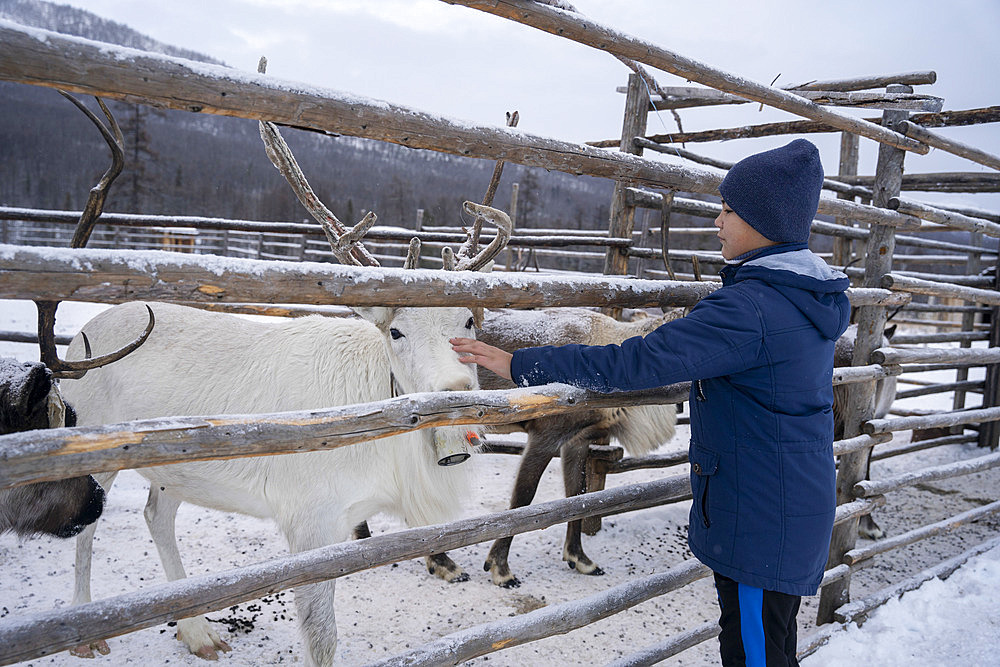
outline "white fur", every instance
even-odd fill
[[[64,400],[76,408],[81,426],[163,416],[254,413],[310,409],[382,400],[392,396],[390,369],[402,392],[478,389],[474,368],[459,362],[447,339],[474,334],[467,324],[472,315],[466,308],[357,309],[366,320],[314,316],[277,323],[261,322],[169,304],[152,304],[157,323],[148,340],[135,352],[108,367],[90,371],[82,380],[64,382]],[[185,577],[173,535],[174,517],[181,501],[275,520],[294,553],[348,539],[352,527],[380,511],[400,516],[411,526],[452,519],[467,488],[469,465],[438,467],[428,429],[322,452],[178,464],[138,470],[152,483],[146,517],[169,580]],[[336,645],[333,597],[334,581],[296,588],[296,601],[308,665],[331,665]],[[145,326],[146,306],[133,302],[107,310],[83,327],[98,355],[123,345]],[[178,623],[178,637],[202,657],[212,657],[216,648],[227,649],[202,616]],[[75,603],[88,602],[92,526],[79,537]],[[68,358],[82,357],[80,336],[70,346]],[[393,339],[391,329],[403,335]]]

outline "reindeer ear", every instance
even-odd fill
[[[477,330],[481,330],[483,326],[485,314],[485,309],[481,307],[472,307],[471,310],[473,317],[474,326]]]
[[[384,332],[387,330],[395,312],[395,308],[383,307],[361,307],[355,306],[351,308],[357,315],[373,324]]]

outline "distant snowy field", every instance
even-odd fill
[[[608,572],[604,577],[585,577],[567,568],[561,559],[564,529],[560,526],[515,537],[510,564],[523,583],[510,591],[493,586],[482,569],[489,543],[459,549],[451,555],[472,576],[469,582],[449,585],[426,574],[422,561],[410,561],[341,578],[337,587],[339,643],[337,664],[358,665],[385,658],[458,630],[552,604],[583,598],[634,578],[668,569],[691,557],[685,546],[686,503],[606,518],[602,532],[583,539],[586,552]],[[963,566],[945,582],[934,580],[879,609],[861,628],[850,626],[802,664],[808,667],[929,664],[1000,665],[1000,599],[995,590],[1000,577],[1000,549],[994,549]],[[702,581],[580,630],[478,658],[469,664],[511,665],[600,665],[717,617],[716,596],[709,580]],[[135,472],[125,471],[113,487],[96,536],[93,587],[95,597],[107,597],[165,581],[142,515],[147,483]],[[286,555],[285,544],[270,522],[183,505],[178,516],[179,545],[189,574],[216,572]],[[21,541],[6,534],[0,538],[0,617],[66,606],[72,597],[74,542],[43,538]],[[229,666],[300,663],[292,591],[210,614],[233,649],[220,660]],[[112,653],[85,664],[65,652],[26,663],[36,665],[204,665],[173,639],[171,628],[160,626],[109,640]],[[478,488],[460,515],[469,517],[506,509],[518,459],[512,455],[477,456]],[[942,554],[927,562],[907,556],[881,573],[878,565],[855,576],[868,593],[905,577],[898,567],[912,573],[972,546],[983,537],[958,548],[953,541],[939,547]],[[900,462],[892,458],[883,463],[886,471],[943,463],[980,454],[972,447],[952,446]],[[0,330],[34,331],[36,311],[30,302],[0,300]],[[104,305],[65,303],[57,313],[57,333],[74,333]],[[710,640],[662,664],[699,666],[718,664],[716,643]],[[608,487],[687,473],[681,469],[638,471],[608,478]],[[557,463],[544,476],[535,501],[562,498],[562,482]],[[922,512],[917,500],[878,515],[891,533],[907,511]],[[813,633],[816,598],[806,598],[799,618],[800,638]],[[37,361],[37,346],[0,342],[0,354]],[[996,498],[997,477],[979,476],[972,483],[986,486],[969,492]],[[402,529],[401,523],[381,515],[371,522],[375,533]],[[663,452],[685,448],[689,432],[683,425]],[[932,408],[934,396],[911,405]],[[982,530],[997,535],[996,522]]]

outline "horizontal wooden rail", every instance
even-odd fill
[[[1000,511],[1000,501],[996,501],[953,516],[948,519],[916,528],[905,533],[881,539],[869,545],[852,549],[844,554],[843,561],[847,564],[851,565],[897,548],[909,545],[930,537],[951,531],[958,527],[972,522],[996,512]]]
[[[938,413],[893,419],[873,419],[862,423],[862,430],[869,435],[907,430],[956,426],[966,424],[975,424],[979,422],[1000,420],[1000,407]]]
[[[393,268],[349,267],[335,264],[215,257],[156,251],[99,250],[0,245],[0,298],[66,300],[117,303],[132,301],[166,301],[178,303],[308,303],[318,305],[372,306],[479,306],[491,308],[520,308],[586,306],[653,307],[691,306],[720,287],[719,283],[653,280],[560,274],[530,275],[514,272],[481,273]],[[851,288],[847,293],[853,305],[904,305],[910,296],[876,288]]]
[[[322,228],[315,224],[237,220],[211,217],[108,213],[102,213],[97,224],[113,227],[160,227],[165,229],[192,228],[199,230],[238,231],[254,233],[295,234],[313,236],[324,239],[323,246],[330,248]],[[548,235],[530,234],[518,230],[507,243],[508,247],[533,247],[585,245],[607,247],[630,247],[634,242],[629,239],[601,236],[595,229],[588,234],[565,235],[554,232]],[[398,227],[374,226],[365,233],[365,241],[399,241],[407,244],[411,238],[418,238],[425,243],[463,243],[468,237],[458,230],[451,232],[428,230],[415,230]],[[83,212],[0,207],[0,220],[17,220],[77,225]],[[299,247],[299,244],[271,242],[267,246]],[[484,232],[480,240],[485,246],[494,237]],[[161,237],[155,236],[156,241],[162,241]]]
[[[984,341],[989,339],[989,334],[987,331],[977,332],[964,332],[925,334],[902,334],[898,333],[893,336],[892,345],[918,344],[949,342],[965,342]]]
[[[879,433],[881,434],[870,435],[864,434],[833,442],[833,453],[835,457],[851,452],[871,448],[879,444],[884,444],[891,441],[894,436],[890,433]]]
[[[368,667],[428,667],[449,664],[458,664],[479,656],[571,631],[635,606],[641,603],[680,588],[694,581],[711,575],[711,570],[697,561],[690,560],[667,571],[624,583],[583,599],[544,607],[515,617],[490,622],[448,634],[422,646],[384,660],[369,663]]]
[[[994,468],[1000,466],[1000,452],[952,463],[900,474],[888,478],[875,480],[863,480],[854,485],[853,490],[855,497],[868,497],[876,495],[880,495],[919,483],[951,478]]]
[[[451,424],[495,424],[510,423],[573,410],[630,405],[677,403],[687,399],[689,388],[684,383],[654,390],[600,394],[558,384],[525,389],[455,392],[434,392],[406,395],[382,401],[318,410],[296,411],[269,414],[174,417],[133,421],[109,425],[39,430],[0,436],[0,488],[37,480],[52,480],[76,475],[174,463],[325,450],[420,429]]]
[[[1000,305],[1000,292],[992,290],[952,285],[914,278],[893,273],[881,276],[881,287],[894,290],[920,294],[960,298],[967,301],[991,305]]]
[[[977,435],[973,434],[957,434],[915,442],[890,449],[882,449],[872,454],[872,460],[875,461],[916,452],[941,446],[956,444],[968,444],[977,442]]]
[[[700,131],[650,135],[645,138],[663,144],[679,144],[799,134],[840,132],[840,129],[827,123],[813,121],[795,120]],[[936,113],[923,113],[911,115],[910,120],[925,127],[964,126],[987,123],[1000,122],[1000,106],[963,110],[953,110]],[[586,142],[594,147],[619,148],[620,138]],[[881,118],[865,118],[868,122],[879,123]]]
[[[936,71],[926,70],[880,75],[873,75],[832,80],[821,80],[813,81],[803,84],[783,87],[788,90],[816,90],[847,91],[866,90],[876,88],[883,88],[892,84],[916,85],[935,84],[937,79]]]
[[[937,113],[943,109],[943,99],[932,95],[905,92],[893,93],[878,91],[835,91],[815,89],[810,90],[781,88],[780,90],[788,90],[798,96],[824,106],[878,109],[908,110]],[[651,110],[669,110],[708,106],[744,104],[750,102],[746,98],[712,89],[693,87],[662,87],[652,98]],[[619,87],[617,92],[625,92],[627,88]]]
[[[721,629],[717,621],[712,621],[676,635],[656,644],[608,663],[605,667],[648,667],[659,663],[705,641],[712,639],[719,635]]]
[[[866,615],[889,600],[900,596],[905,592],[919,588],[924,582],[936,577],[945,578],[970,559],[995,548],[1000,544],[1000,536],[985,541],[955,557],[948,559],[909,578],[900,583],[886,587],[867,597],[845,604],[834,612],[835,619],[841,623],[863,620]]]
[[[903,120],[896,123],[893,128],[900,133],[934,147],[994,169],[1000,170],[1000,157],[993,155],[982,150],[940,135],[908,120]]]
[[[303,303],[335,305],[435,306],[534,307],[557,306],[615,306],[627,307],[692,306],[719,286],[706,283],[640,280],[612,277],[554,275],[530,276],[520,273],[490,273],[360,267],[304,262],[286,262],[204,256],[158,251],[120,251],[0,245],[0,298],[91,301],[109,303],[132,301]]]
[[[752,81],[667,50],[656,45],[630,36],[591,20],[580,14],[529,0],[442,0],[450,4],[461,5],[496,15],[593,47],[619,57],[624,57],[672,73],[682,78],[814,120],[825,121],[843,130],[903,149],[923,154],[930,150],[918,142],[906,139],[897,133],[875,124],[855,118],[847,113],[829,109],[787,91]]]
[[[975,393],[982,393],[984,384],[983,380],[969,380],[947,383],[934,384],[919,388],[910,390],[899,391],[896,393],[895,400],[900,400],[922,396],[950,392],[957,390]]]
[[[905,348],[883,347],[872,351],[871,360],[874,364],[890,365],[920,363],[960,363],[970,365],[984,365],[1000,363],[1000,348],[934,348],[930,347],[912,348]],[[929,324],[938,324],[933,321]]]
[[[888,208],[903,213],[953,228],[965,231],[981,232],[989,237],[1000,237],[1000,224],[980,218],[973,217],[904,199],[893,197],[888,202]]]
[[[379,566],[547,527],[600,512],[636,510],[654,506],[691,491],[687,474],[641,484],[635,484],[465,519],[448,524],[416,528],[323,547],[224,572],[195,576],[107,599],[75,606],[0,619],[0,666],[47,655],[93,641],[216,610],[293,587],[340,577]]]

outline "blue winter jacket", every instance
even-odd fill
[[[686,317],[666,323],[645,337],[635,337],[617,345],[524,348],[514,353],[511,369],[514,380],[523,386],[562,382],[602,392],[650,388],[690,380],[691,443],[689,452],[693,498],[689,524],[689,546],[696,557],[716,572],[747,585],[794,595],[815,595],[826,565],[836,502],[833,454],[832,378],[834,343],[849,324],[848,277],[829,267],[803,244],[772,245],[722,269],[723,287],[700,301]]]

